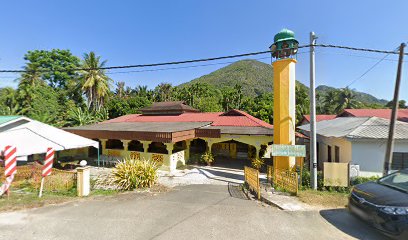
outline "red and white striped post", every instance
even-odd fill
[[[9,197],[10,192],[9,189],[16,173],[17,171],[17,164],[16,147],[8,146],[6,146],[4,151],[5,163],[5,172],[6,180],[0,188],[0,196],[4,194],[6,192]]]
[[[48,148],[47,151],[44,163],[42,169],[42,175],[41,184],[40,188],[39,197],[42,197],[42,194],[44,182],[45,177],[51,175],[52,168],[53,164],[54,156],[54,149],[52,148]]]

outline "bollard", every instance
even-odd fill
[[[83,196],[88,196],[90,192],[90,167],[78,167],[77,170],[77,192],[78,196],[82,197]]]

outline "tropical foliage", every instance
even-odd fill
[[[253,60],[245,60],[239,61],[189,82],[178,86],[163,82],[152,88],[141,85],[133,87],[128,86],[122,81],[117,80],[115,84],[106,71],[100,68],[106,66],[107,61],[103,59],[94,52],[85,53],[81,59],[73,55],[69,50],[54,49],[49,51],[45,50],[28,51],[24,58],[26,62],[24,68],[26,72],[22,73],[18,79],[18,85],[16,89],[10,87],[0,88],[0,115],[24,115],[59,127],[91,124],[124,115],[140,113],[140,109],[158,101],[183,101],[187,104],[203,112],[224,112],[233,109],[242,110],[269,123],[273,123],[273,70],[270,65]],[[379,100],[372,96],[349,89],[337,89],[320,85],[317,89],[317,114],[333,114],[341,112],[344,108],[357,108],[366,107],[373,108],[390,107],[391,103],[384,100]],[[303,115],[309,113],[309,89],[296,81],[296,123],[300,122]],[[406,107],[406,103],[400,100],[399,107]]]
[[[138,188],[144,188],[151,187],[155,183],[157,179],[157,175],[158,165],[154,161],[142,159],[142,160],[130,158],[126,158],[123,160],[118,162],[113,170],[113,182],[118,185],[119,188],[123,190],[132,190]]]

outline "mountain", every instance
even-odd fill
[[[209,74],[202,76],[191,81],[183,84],[181,86],[199,82],[203,83],[207,83],[216,87],[217,88],[222,88],[228,86],[232,87],[238,84],[242,85],[244,95],[251,96],[255,96],[259,95],[263,93],[272,91],[273,71],[271,65],[254,60],[241,60],[219,69]]]
[[[268,64],[254,60],[241,60],[217,70],[211,73],[192,80],[191,81],[180,85],[181,86],[188,85],[197,82],[206,83],[220,89],[227,86],[233,87],[236,83],[242,85],[244,95],[249,96],[256,96],[266,92],[272,91],[273,85],[273,70],[270,64]],[[373,104],[373,103],[385,105],[388,101],[383,99],[379,99],[369,94],[353,90],[358,101],[368,104]],[[335,88],[328,86],[322,85],[317,87],[317,92],[324,93]],[[307,87],[299,82],[297,83]]]
[[[383,99],[379,99],[370,94],[362,92],[356,91],[357,90],[352,90],[356,97],[356,100],[361,102],[363,103],[374,104],[372,103],[384,105],[388,103],[388,100]],[[329,91],[334,90],[339,90],[336,88],[324,85],[321,85],[316,88],[316,91],[322,94],[324,94]]]

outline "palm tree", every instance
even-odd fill
[[[335,108],[339,93],[337,90],[330,90],[321,98],[323,98],[322,103],[323,101],[323,109],[325,114],[333,114]]]
[[[87,97],[88,108],[90,109],[99,111],[103,106],[110,91],[110,87],[113,80],[107,76],[105,70],[99,68],[104,67],[107,61],[105,60],[101,62],[101,57],[96,55],[92,50],[89,54],[85,53],[83,58],[82,65],[83,69],[81,73],[82,83],[82,89]]]
[[[155,90],[156,94],[155,99],[156,97],[156,101],[167,101],[171,100],[172,89],[172,85],[169,83],[160,83],[156,88]]]
[[[347,87],[342,89],[341,89],[338,95],[338,99],[337,97],[335,112],[340,113],[342,110],[347,109],[359,108],[361,104],[361,103],[356,100],[354,92]]]
[[[115,94],[121,98],[124,96],[125,92],[125,82],[117,82],[116,85],[116,89]]]

